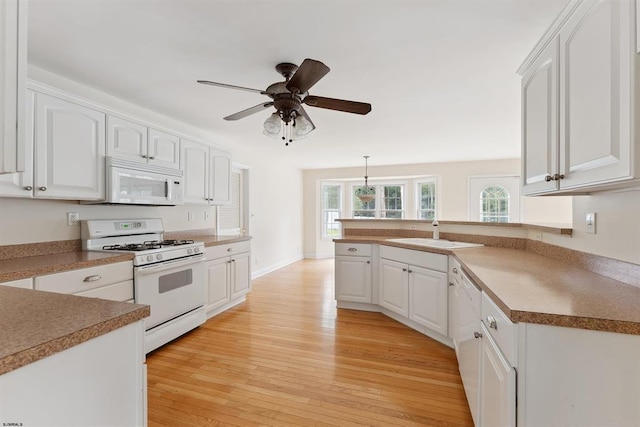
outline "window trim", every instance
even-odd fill
[[[327,229],[325,221],[325,212],[337,212],[339,218],[345,217],[343,216],[344,209],[344,185],[342,182],[334,181],[320,181],[320,221],[321,223],[320,232],[322,240],[331,240],[340,237],[342,230],[342,224],[338,222],[338,236],[329,235],[326,233]],[[324,200],[324,188],[327,186],[334,186],[340,188],[339,201],[339,209],[325,209]]]
[[[414,194],[414,208],[416,219],[420,219],[420,212],[423,211],[420,207],[421,197],[421,184],[433,183],[434,187],[435,196],[434,197],[434,219],[437,219],[439,216],[440,196],[439,185],[439,181],[436,176],[429,176],[416,179],[414,182],[415,193]],[[428,219],[424,219],[425,221],[429,221]]]
[[[369,180],[368,185],[375,188],[376,197],[375,202],[374,216],[370,218],[357,218],[353,215],[355,211],[353,202],[355,187],[360,187],[364,185],[363,182],[355,181],[349,183],[349,191],[348,195],[349,203],[349,214],[351,219],[361,219],[365,220],[370,219],[399,219],[397,218],[381,218],[381,211],[398,211],[403,213],[401,219],[406,219],[407,213],[409,210],[407,209],[408,203],[408,196],[411,183],[411,179],[393,179],[389,180],[381,179],[379,180]],[[381,209],[382,202],[381,187],[388,186],[398,186],[398,185],[403,187],[403,196],[402,198],[403,210],[395,210]]]

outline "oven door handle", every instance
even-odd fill
[[[153,274],[164,271],[181,267],[205,262],[204,261],[204,253],[194,257],[183,259],[168,261],[150,265],[136,267],[135,270],[138,276],[143,276]]]

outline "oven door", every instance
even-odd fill
[[[176,260],[148,266],[134,267],[135,303],[151,305],[151,315],[144,320],[145,330],[149,330],[195,309],[204,306],[206,302],[206,266],[203,254],[193,258]]]

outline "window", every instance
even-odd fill
[[[404,184],[383,184],[373,185],[369,184],[369,193],[373,193],[374,197],[370,202],[364,202],[357,196],[364,191],[364,186],[352,186],[352,216],[354,219],[363,218],[404,218]]]
[[[433,220],[435,219],[436,205],[436,185],[435,181],[419,182],[417,183],[418,195],[417,206],[418,204],[417,217],[418,219]]]
[[[519,213],[520,205],[520,182],[518,176],[498,176],[494,177],[469,177],[469,196],[468,200],[469,214],[469,221],[492,222],[520,222],[520,217]]]
[[[338,184],[322,184],[322,234],[323,238],[336,238],[340,236],[340,223],[336,220],[341,217],[342,186]]]
[[[498,185],[490,185],[481,192],[480,201],[480,222],[509,222],[510,193],[502,186]]]
[[[382,218],[403,218],[403,185],[380,185],[382,197],[380,216]]]

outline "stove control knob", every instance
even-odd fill
[[[193,249],[195,253],[200,253],[200,248],[198,247],[196,247]]]
[[[156,257],[157,260],[161,260],[163,258],[161,254],[157,254]]]
[[[187,253],[190,254],[194,253],[193,252],[193,249],[187,249]]]
[[[151,255],[149,255],[146,257],[147,261],[151,261],[153,260],[153,256]]]

